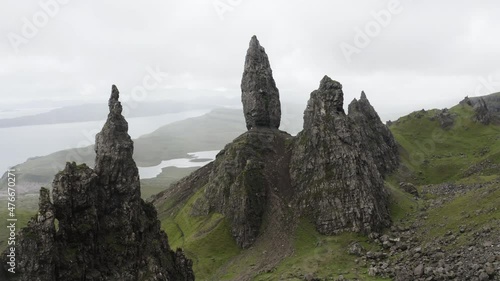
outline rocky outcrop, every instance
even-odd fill
[[[419,206],[426,206],[417,209],[413,214],[416,218],[409,221],[405,220],[397,222],[382,235],[373,233],[369,237],[372,242],[379,245],[381,251],[361,253],[358,259],[361,264],[369,266],[374,276],[382,276],[391,280],[500,280],[500,253],[497,248],[500,243],[500,229],[498,220],[491,220],[480,222],[473,218],[479,216],[494,216],[497,210],[495,205],[482,205],[480,209],[469,208],[463,207],[460,211],[462,219],[454,221],[453,227],[449,227],[449,217],[443,217],[442,224],[430,225],[424,221],[429,214],[438,214],[451,202],[466,198],[472,193],[481,194],[482,200],[487,198],[491,199],[491,193],[498,190],[499,180],[485,183],[465,184],[455,184],[445,183],[434,185],[427,185],[422,187],[422,195],[419,200]],[[429,231],[436,231],[436,234],[429,234]]]
[[[69,280],[194,280],[191,261],[186,258],[181,250],[172,251],[168,243],[167,235],[161,230],[156,211],[152,204],[144,202],[140,197],[140,186],[138,170],[133,158],[133,143],[128,133],[128,125],[121,113],[122,109],[117,88],[113,86],[109,104],[110,113],[102,130],[96,137],[96,164],[95,169],[69,162],[63,171],[57,174],[53,182],[53,203],[50,202],[48,190],[42,188],[40,199],[40,211],[21,232],[19,240],[19,267],[15,280],[26,281]]]
[[[381,175],[385,176],[387,174],[395,170],[399,164],[399,157],[398,146],[392,134],[386,125],[383,124],[377,113],[371,105],[364,92],[362,92],[359,100],[355,99],[348,105],[348,115],[355,123],[360,132],[362,139],[362,146],[371,153],[378,168]]]
[[[368,232],[378,230],[390,224],[390,219],[387,207],[387,198],[382,177],[370,149],[365,149],[369,131],[363,132],[355,120],[362,120],[369,114],[360,109],[361,105],[355,111],[356,103],[352,107],[353,114],[362,115],[352,119],[346,116],[342,108],[343,94],[341,84],[326,76],[321,80],[319,89],[312,92],[307,108],[304,114],[304,130],[297,135],[292,153],[290,167],[291,184],[297,198],[297,207],[305,214],[313,217],[318,231],[325,234],[335,234],[343,231]]]
[[[28,222],[28,226],[20,231],[16,243],[16,252],[18,264],[16,269],[16,273],[5,272],[5,278],[14,280],[27,281],[36,281],[55,280],[56,266],[55,266],[58,256],[57,249],[55,245],[55,237],[56,231],[54,226],[55,214],[54,208],[50,200],[50,194],[49,190],[41,187],[39,201],[39,212]],[[5,253],[2,256],[2,265],[5,266],[3,260]]]
[[[289,134],[277,130],[280,124],[281,114],[279,92],[274,81],[267,54],[255,36],[253,36],[246,56],[243,76],[241,85],[243,109],[248,131],[229,144],[218,154],[204,189],[204,195],[195,202],[192,212],[193,215],[205,215],[211,212],[218,212],[224,214],[231,223],[231,233],[240,247],[247,248],[253,244],[260,232],[266,211],[273,208],[269,195],[282,186],[289,187],[288,164],[285,160],[285,143],[292,138]]]
[[[266,210],[271,208],[270,203],[270,194],[276,191],[286,189],[289,185],[286,157],[285,144],[293,137],[276,129],[256,128],[245,133],[226,146],[217,156],[208,182],[205,188],[205,196],[199,199],[195,205],[196,215],[205,215],[211,212],[224,213],[231,223],[231,232],[238,245],[243,248],[248,248],[254,243],[260,231]]]
[[[473,98],[465,97],[459,104],[463,106],[471,106],[475,113],[472,119],[477,122],[482,124],[487,125],[494,121],[500,120],[500,115],[498,114],[500,107],[498,104],[500,104],[500,94],[493,94],[488,96],[480,97],[475,97]],[[486,101],[487,100],[492,104],[492,108],[490,109]]]
[[[450,112],[449,110],[445,108],[446,109],[441,110],[436,114],[434,118],[439,122],[441,128],[446,130],[451,128],[454,125],[455,121],[456,115]]]
[[[411,183],[404,182],[400,182],[399,184],[400,188],[406,192],[415,196],[415,197],[419,197],[419,195],[417,187]]]
[[[487,125],[489,124],[492,118],[492,116],[490,112],[486,103],[483,98],[479,98],[474,104],[473,108],[475,112],[475,116],[474,117],[475,121],[476,121],[482,124]]]
[[[463,99],[463,100],[458,103],[463,106],[466,105],[473,106],[473,103],[471,99],[467,96]]]
[[[253,245],[266,227],[267,218],[288,213],[291,217],[302,216],[312,218],[321,233],[332,234],[345,231],[368,232],[378,230],[390,224],[389,214],[387,208],[387,195],[384,188],[383,176],[397,168],[399,161],[396,142],[363,93],[361,99],[353,101],[349,108],[349,117],[344,113],[342,85],[326,76],[321,81],[319,89],[313,92],[304,113],[304,129],[295,138],[279,130],[279,96],[271,72],[267,56],[257,40],[253,37],[248,51],[242,85],[242,98],[248,131],[229,144],[217,155],[209,176],[196,182],[204,182],[204,194],[197,199],[191,211],[191,215],[206,215],[212,212],[222,213],[228,218],[233,236],[240,247],[247,248]]]
[[[246,56],[243,76],[241,84],[243,109],[246,122],[247,129],[259,127],[279,128],[281,117],[281,110],[279,96],[279,92],[274,81],[268,57],[264,49],[260,44],[256,36],[252,36]]]
[[[256,266],[261,270],[270,269],[281,259],[293,252],[291,236],[300,216],[312,220],[319,231],[325,234],[334,234],[344,231],[369,232],[379,230],[390,224],[383,176],[395,169],[399,163],[396,144],[389,130],[383,124],[364,94],[351,104],[349,116],[345,114],[343,107],[344,102],[342,85],[326,76],[322,79],[319,89],[313,92],[304,113],[304,129],[295,137],[279,130],[280,106],[278,91],[273,79],[267,56],[257,40],[253,37],[248,51],[242,83],[242,99],[248,131],[227,145],[217,156],[215,161],[183,179],[155,197],[153,201],[161,211],[171,214],[184,207],[191,197],[194,201],[188,211],[191,216],[204,216],[214,213],[222,213],[229,224],[230,231],[237,244],[242,248],[249,248],[255,244],[272,242],[273,246],[280,247],[273,254],[273,261],[268,264]],[[167,199],[170,204],[162,204]]]

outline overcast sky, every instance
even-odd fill
[[[194,99],[198,95],[219,95],[239,99],[241,93],[239,87],[243,70],[244,58],[251,36],[255,34],[266,49],[282,100],[305,103],[311,91],[317,88],[322,77],[327,75],[343,84],[346,104],[364,91],[383,119],[388,120],[421,108],[442,108],[456,104],[465,96],[483,95],[493,91],[500,91],[500,4],[499,0],[483,1],[401,1],[263,0],[146,0],[140,1],[2,0],[0,11],[0,74],[2,104],[42,99],[88,101],[107,100],[112,83],[117,84],[125,99],[130,98],[134,89],[146,88],[148,98],[173,98]],[[150,71],[161,71],[154,81],[148,78]]]

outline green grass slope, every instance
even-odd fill
[[[448,129],[442,129],[436,117],[439,110],[419,111],[401,118],[393,124],[390,128],[397,141],[402,147],[402,158],[403,164],[406,168],[407,173],[401,173],[401,180],[413,182],[419,184],[433,184],[448,181],[454,181],[473,176],[487,176],[499,173],[496,168],[500,163],[500,126],[492,124],[484,125],[473,121],[474,110],[469,106],[457,105],[449,110],[455,117],[454,125]]]
[[[457,105],[449,110],[454,117],[454,124],[451,128],[443,129],[436,117],[440,110],[419,111],[400,118],[390,128],[399,144],[402,161],[402,167],[387,179],[386,184],[390,194],[390,211],[395,228],[388,229],[384,232],[389,234],[400,229],[414,229],[416,234],[415,240],[423,244],[442,240],[444,235],[465,225],[470,229],[493,227],[500,222],[500,187],[498,183],[500,175],[500,125],[484,125],[473,121],[474,110],[468,106]],[[303,280],[307,277],[313,276],[322,280],[336,280],[340,275],[349,280],[392,280],[368,274],[370,264],[347,252],[352,242],[358,242],[369,252],[385,251],[381,245],[362,235],[353,233],[330,236],[320,235],[309,222],[302,218],[291,235],[293,243],[293,253],[287,256],[270,270],[251,272],[258,260],[274,249],[255,244],[253,248],[242,250],[237,248],[231,236],[229,227],[221,213],[204,217],[190,216],[192,204],[204,189],[200,189],[179,207],[168,206],[170,213],[160,212],[163,227],[169,235],[171,243],[176,247],[183,247],[194,263],[194,269],[198,280]],[[443,183],[451,183],[462,186],[479,185],[461,192],[441,196],[426,191]],[[453,249],[470,242],[475,231],[467,231],[444,249]],[[418,199],[398,188],[401,181],[410,182],[416,185],[422,197]],[[398,259],[402,253],[396,253],[390,259]]]
[[[467,230],[452,243],[442,246],[444,250],[452,250],[471,242],[476,231],[485,227],[500,230],[500,126],[494,124],[483,125],[473,121],[474,112],[470,106],[457,105],[449,110],[455,119],[453,127],[442,129],[436,117],[440,110],[419,111],[400,118],[390,128],[399,144],[402,162],[401,168],[387,179],[386,185],[390,194],[390,212],[395,228],[385,230],[386,234],[394,233],[400,227],[415,230],[415,239],[423,246],[441,240],[450,232],[457,233],[459,228],[465,225]],[[352,242],[359,242],[368,252],[388,252],[382,246],[363,235],[351,233],[330,236],[320,235],[308,221],[302,218],[293,232],[289,232],[294,250],[270,269],[261,271],[256,268],[257,263],[276,249],[269,246],[274,244],[268,241],[257,243],[249,249],[239,249],[230,234],[230,227],[223,215],[216,213],[205,216],[192,216],[193,203],[203,194],[203,183],[194,189],[173,197],[169,195],[157,209],[163,229],[168,233],[171,248],[182,247],[193,261],[196,280],[303,280],[307,277],[313,276],[322,280],[336,280],[340,275],[350,280],[392,280],[388,278],[368,275],[371,264],[347,252]],[[160,177],[142,182],[151,194],[166,188],[169,184],[190,171],[182,171],[175,169],[166,169]],[[416,185],[422,197],[416,198],[397,187],[401,181],[410,182]],[[440,195],[442,183],[468,187],[460,192]],[[181,133],[182,128],[178,127],[171,131],[150,135],[145,137],[156,139],[171,133]],[[32,211],[21,210],[20,221],[25,223]],[[6,233],[4,229],[0,233],[0,247],[5,241]],[[404,253],[395,253],[391,260],[399,259]],[[206,129],[202,134],[210,134]],[[210,150],[205,147],[198,150]]]
[[[162,226],[165,231],[169,234],[169,242],[172,248],[180,247],[184,249],[189,258],[193,259],[194,268],[197,280],[211,280],[215,273],[215,271],[231,258],[239,254],[240,250],[231,236],[229,230],[229,226],[223,215],[214,213],[207,217],[194,217],[190,215],[192,205],[204,190],[200,189],[195,195],[191,197],[183,207],[174,214],[161,218]]]
[[[284,259],[276,266],[264,272],[252,271],[252,269],[259,260],[273,250],[266,241],[262,243],[257,243],[249,249],[239,249],[231,236],[229,227],[223,215],[216,213],[206,216],[191,216],[192,205],[203,192],[203,186],[185,202],[176,207],[166,202],[165,209],[175,211],[163,212],[160,208],[159,213],[162,226],[169,236],[169,242],[172,247],[180,247],[185,250],[188,257],[192,259],[197,280],[302,280],[308,275],[327,280],[333,280],[341,275],[351,280],[391,280],[368,275],[369,264],[359,262],[358,257],[348,253],[349,245],[354,242],[358,242],[368,251],[380,251],[381,247],[360,234],[348,233],[332,236],[321,235],[315,230],[314,226],[305,219],[301,219],[297,227],[291,235],[294,249],[293,253]],[[417,208],[415,202],[411,196],[388,184],[391,195],[391,212],[394,219],[403,222],[408,220],[408,214]]]

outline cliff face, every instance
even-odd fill
[[[18,280],[22,281],[27,280],[41,281],[50,280],[55,280],[55,265],[57,258],[57,250],[55,246],[55,237],[56,231],[54,226],[55,214],[54,208],[50,201],[50,194],[49,190],[45,188],[41,188],[39,202],[39,211],[37,215],[29,221],[28,226],[19,232],[18,237],[16,252],[18,264],[15,274],[7,272],[3,273],[7,277],[17,277],[18,279],[13,278],[10,280]],[[6,253],[2,253],[2,264],[5,266],[4,258]]]
[[[480,123],[487,125],[491,122],[492,116],[492,115],[484,99],[483,98],[479,98],[474,105],[473,108],[475,112],[475,120]]]
[[[362,139],[362,144],[363,148],[370,152],[381,174],[384,175],[396,169],[399,164],[399,154],[397,144],[392,134],[387,126],[383,124],[375,109],[371,105],[364,92],[362,92],[359,100],[355,99],[348,106],[348,117],[353,120],[360,132]]]
[[[231,233],[240,247],[247,248],[253,244],[258,236],[266,210],[272,209],[271,197],[289,182],[286,158],[285,143],[293,137],[276,129],[258,128],[245,133],[226,146],[218,155],[206,186],[204,196],[196,202],[197,214],[205,215],[213,211],[225,214],[231,223]]]
[[[374,111],[365,111],[361,106],[370,105],[364,102],[357,107],[355,120],[346,116],[342,107],[343,101],[342,85],[326,76],[321,80],[319,89],[312,92],[307,108],[304,114],[304,130],[298,134],[294,144],[290,166],[291,183],[297,195],[297,207],[306,214],[312,217],[319,232],[326,234],[334,234],[344,231],[367,232],[378,230],[390,224],[384,183],[372,151],[377,152],[377,156],[382,156],[381,148],[378,143],[367,144],[371,137],[380,138],[382,147],[388,146],[379,132],[375,130],[379,127],[366,128],[364,122],[371,123],[379,123],[384,126],[379,119],[372,120]],[[385,170],[385,166],[383,161],[379,166]]]
[[[133,151],[133,143],[128,133],[128,124],[121,114],[122,107],[118,100],[119,92],[114,85],[109,103],[110,113],[102,130],[96,137],[96,164],[95,169],[69,162],[63,171],[57,174],[53,182],[52,203],[47,189],[41,188],[39,212],[20,233],[18,251],[19,267],[14,280],[29,281],[66,280],[194,280],[191,261],[185,258],[181,250],[173,251],[169,248],[167,235],[161,230],[156,211],[152,204],[144,202],[140,197],[140,185],[137,167],[132,157]]]
[[[388,226],[390,222],[383,176],[392,171],[399,165],[397,146],[388,128],[383,124],[364,94],[359,101],[355,100],[349,107],[349,115],[345,114],[343,107],[343,94],[341,84],[325,76],[321,81],[319,89],[313,92],[304,113],[304,130],[294,137],[278,130],[279,123],[268,120],[279,120],[279,99],[267,56],[254,36],[247,54],[242,86],[242,100],[248,131],[226,146],[217,156],[210,173],[205,177],[204,194],[194,203],[192,215],[205,215],[211,212],[220,212],[228,218],[231,224],[231,233],[240,247],[247,248],[254,244],[265,229],[267,217],[287,213],[294,217],[303,216],[312,219],[321,233],[330,234],[346,231],[369,232]]]

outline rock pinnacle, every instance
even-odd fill
[[[253,36],[250,42],[246,57],[243,76],[241,84],[242,96],[242,100],[247,129],[258,127],[279,128],[281,115],[281,109],[279,97],[279,92],[274,81],[268,57],[264,49],[260,44],[256,36]]]

